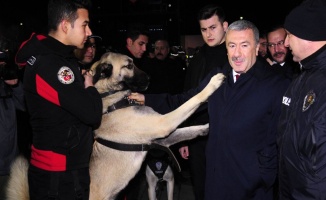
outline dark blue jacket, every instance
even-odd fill
[[[231,67],[227,63],[223,70],[216,68],[203,80],[198,88],[189,90],[185,93],[173,96],[165,95],[146,95],[146,105],[152,106],[154,110],[166,112],[176,108],[203,88],[208,82],[211,76],[219,72],[223,72],[226,76],[226,80],[217,91],[212,94],[208,101],[208,106],[210,129],[206,152],[207,163],[206,164],[206,170],[205,199],[210,200],[239,200],[248,199],[267,200],[273,198],[273,187],[277,174],[277,154],[276,139],[277,125],[281,109],[282,97],[289,84],[289,80],[275,73],[268,64],[257,61],[251,69],[244,74],[243,73],[235,84],[233,80]]]
[[[17,117],[16,110],[26,111],[25,105],[22,82],[20,82],[14,87],[7,85],[4,80],[0,80],[0,144],[1,148],[0,155],[0,176],[9,175],[10,171],[10,167],[12,163],[18,154],[19,152],[17,141],[18,140],[17,125]]]

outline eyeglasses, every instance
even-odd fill
[[[268,48],[273,48],[277,46],[279,47],[283,47],[284,45],[284,40],[280,41],[278,43],[274,44],[275,43],[270,43],[268,44]]]

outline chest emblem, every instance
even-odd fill
[[[316,94],[311,90],[310,90],[305,97],[304,100],[302,111],[304,112],[309,109],[310,106],[315,102]]]
[[[75,78],[74,74],[70,68],[65,66],[64,66],[60,68],[57,74],[58,78],[59,81],[64,84],[70,84],[74,82]]]

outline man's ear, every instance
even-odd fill
[[[71,23],[66,20],[62,20],[60,24],[60,26],[61,30],[65,33],[67,33],[68,30],[70,25],[70,24]]]
[[[127,46],[131,46],[133,42],[131,38],[127,38],[126,40]]]
[[[225,21],[224,20],[223,25],[224,32],[226,32],[228,27],[228,23],[229,22]]]

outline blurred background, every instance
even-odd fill
[[[299,4],[303,0],[269,0],[258,3],[250,0],[221,0],[217,1],[201,0],[100,0],[92,0],[91,21],[91,27],[94,34],[99,35],[103,38],[103,48],[107,49],[114,48],[121,44],[126,28],[130,23],[139,22],[143,23],[148,26],[151,34],[150,43],[160,37],[167,38],[172,46],[180,47],[186,51],[192,51],[198,46],[202,44],[199,27],[196,17],[198,9],[209,3],[217,3],[225,9],[228,23],[230,23],[241,18],[255,22],[259,29],[265,29],[274,24],[282,23],[288,12],[295,6]],[[46,32],[47,16],[46,17],[47,5],[47,0],[29,0],[25,1],[11,0],[2,0],[1,4],[0,19],[0,37],[2,33],[10,40],[14,41],[13,45],[17,45],[28,38],[32,32]]]

